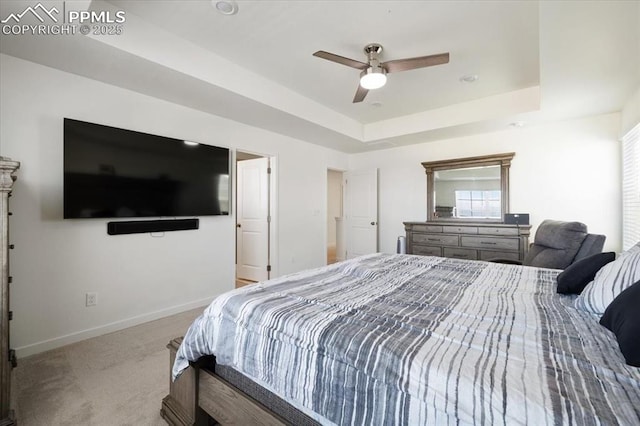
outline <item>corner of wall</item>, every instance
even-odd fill
[[[621,123],[620,136],[623,136],[637,125],[640,123],[640,86],[638,86],[635,91],[630,97],[625,104],[622,110],[621,115]]]

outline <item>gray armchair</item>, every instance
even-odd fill
[[[551,220],[546,220],[541,223],[536,232],[534,242],[530,245],[529,250],[522,263],[523,265],[559,269],[564,269],[576,261],[594,254],[601,252],[606,238],[604,235],[594,234],[588,234],[586,225],[580,222],[567,222]],[[492,260],[501,263],[516,263],[499,260]]]
[[[586,257],[602,252],[606,236],[599,234],[587,234],[577,254],[572,263],[574,263],[579,260]]]

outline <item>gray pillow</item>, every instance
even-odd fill
[[[620,255],[620,257],[614,261],[609,263],[600,269],[595,276],[594,280],[587,285],[583,291],[574,302],[576,308],[582,310],[595,314],[602,315],[605,311],[608,305],[624,290],[640,279],[640,242],[628,250]]]

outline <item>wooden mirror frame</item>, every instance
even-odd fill
[[[498,154],[491,155],[444,160],[420,163],[425,169],[427,177],[427,221],[442,220],[449,220],[457,222],[469,222],[488,221],[503,222],[504,215],[509,212],[509,170],[514,153],[515,152]],[[501,219],[463,219],[455,218],[447,219],[439,218],[434,215],[435,209],[435,188],[434,171],[486,166],[493,166],[495,165],[500,166],[501,198]]]

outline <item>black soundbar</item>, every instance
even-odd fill
[[[199,219],[173,219],[171,220],[143,220],[129,221],[107,222],[107,233],[110,235],[115,235],[139,233],[161,232],[168,231],[188,230],[199,229]]]
[[[529,214],[522,213],[518,213],[516,214],[505,214],[504,217],[504,223],[507,224],[525,225],[529,225]]]

